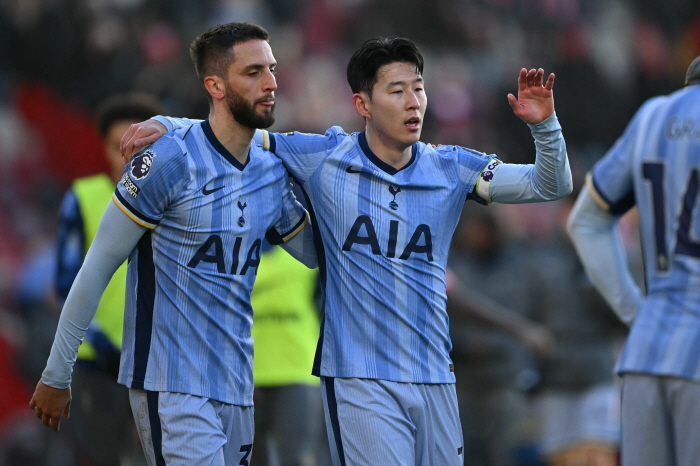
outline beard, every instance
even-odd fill
[[[260,114],[256,110],[256,105],[264,100],[268,99],[271,96],[265,96],[253,102],[248,101],[242,96],[234,91],[230,85],[226,82],[226,100],[233,118],[239,123],[244,126],[255,129],[264,129],[270,127],[275,122],[274,109],[274,105]]]

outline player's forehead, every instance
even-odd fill
[[[249,40],[233,46],[234,61],[230,66],[235,69],[242,69],[250,67],[268,67],[276,65],[276,61],[273,54],[270,46],[268,42],[263,40]]]
[[[377,80],[376,85],[382,87],[400,84],[411,84],[417,82],[422,82],[422,77],[414,63],[406,62],[393,62],[382,66],[378,69],[376,74]]]

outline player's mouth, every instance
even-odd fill
[[[266,108],[270,108],[274,107],[275,103],[275,101],[273,97],[268,97],[266,98],[258,99],[257,104],[262,106]]]
[[[410,131],[416,131],[420,130],[420,127],[421,121],[419,117],[412,117],[405,121],[404,124]]]

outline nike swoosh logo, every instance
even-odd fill
[[[352,166],[348,166],[346,170],[348,174],[349,173],[365,173],[365,172],[361,170],[357,170]]]
[[[223,186],[209,190],[207,189],[206,185],[205,185],[202,190],[203,195],[208,195],[220,190],[224,188],[226,186]]]

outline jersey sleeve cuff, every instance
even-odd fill
[[[158,225],[159,221],[148,217],[139,212],[127,202],[125,198],[116,189],[112,196],[113,202],[131,219],[138,224],[149,229],[154,229]]]

